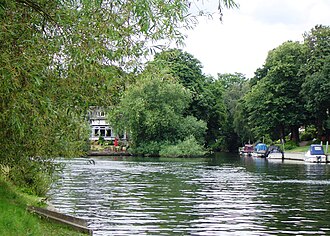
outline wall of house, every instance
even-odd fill
[[[96,141],[100,139],[98,138],[103,136],[104,140],[110,141],[108,140],[115,140],[116,136],[117,136],[110,125],[107,121],[105,112],[102,109],[98,108],[94,108],[92,109],[91,109],[88,115],[91,128],[90,138],[88,138],[92,141]],[[126,140],[126,134],[120,135],[120,140]]]

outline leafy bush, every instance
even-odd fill
[[[10,171],[6,173],[6,179],[13,183],[15,185],[22,189],[22,191],[31,194],[39,196],[44,196],[47,192],[52,182],[52,177],[55,170],[55,164],[50,161],[44,160],[40,158],[31,159],[33,158],[28,159],[22,158],[21,161],[22,163],[19,165],[14,165],[10,167],[8,166],[5,168]]]
[[[8,165],[4,165],[0,164],[0,178],[1,176],[4,180],[8,180],[10,175],[10,171],[11,169]]]
[[[104,137],[100,136],[98,140],[98,144],[100,145],[104,145],[105,144],[105,140]]]
[[[160,143],[156,141],[151,141],[149,142],[141,143],[139,146],[132,149],[132,152],[139,155],[144,155],[146,154],[154,156],[158,156],[162,145],[164,145],[164,143]]]
[[[298,147],[298,144],[295,142],[291,140],[289,141],[287,141],[284,145],[285,150],[290,150],[295,148]]]
[[[191,135],[183,141],[180,141],[178,144],[174,145],[163,145],[161,150],[159,154],[162,156],[171,156],[175,157],[186,156],[197,156],[204,155],[206,152],[202,145],[199,144],[194,136]]]
[[[301,141],[307,141],[312,140],[315,136],[316,138],[317,128],[316,130],[315,126],[311,125],[312,126],[307,126],[304,132],[302,132],[300,137]]]
[[[320,144],[321,142],[321,140],[319,139],[314,138],[312,141],[312,144]]]

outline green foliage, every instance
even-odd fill
[[[204,78],[202,71],[202,67],[201,62],[188,53],[178,49],[169,49],[171,50],[163,51],[155,55],[155,59],[150,63],[149,67],[153,68],[156,67],[166,68],[168,73],[174,77],[187,88],[193,92],[193,96],[200,93],[202,82],[203,84]]]
[[[306,64],[302,69],[305,73],[310,75],[315,73],[321,71],[325,63],[326,63],[325,58],[327,58],[330,54],[330,47],[328,41],[329,43],[330,37],[330,26],[317,25],[309,31],[304,33],[304,43],[308,49],[307,54],[308,60]]]
[[[235,87],[242,87],[245,82],[246,82],[246,77],[242,74],[237,72],[233,74],[227,73],[224,74],[218,73],[218,79],[221,83],[225,89],[229,89]],[[236,96],[238,96],[237,94]]]
[[[62,225],[57,224],[41,218],[28,212],[26,209],[28,205],[34,205],[38,204],[39,199],[23,194],[13,187],[12,184],[2,180],[0,176],[0,235],[12,236],[21,235],[28,235],[41,236],[45,235],[54,236],[62,235],[63,236],[86,235],[69,229]]]
[[[304,83],[302,87],[302,93],[306,101],[306,107],[311,113],[313,117],[317,116],[323,120],[326,120],[329,116],[328,112],[330,107],[329,103],[330,99],[329,90],[330,92],[330,55],[325,58],[323,67],[319,71],[307,76]],[[330,36],[330,29],[329,34]]]
[[[203,121],[196,118],[192,116],[185,116],[179,124],[178,122],[177,131],[178,137],[181,141],[187,137],[192,136],[200,143],[204,143],[205,141],[205,132],[207,128],[206,123]]]
[[[317,131],[317,130],[314,125],[310,125],[306,127],[304,132],[302,132],[301,137],[301,141],[309,141],[316,137]]]
[[[162,142],[158,141],[150,141],[148,142],[140,142],[140,145],[131,149],[132,152],[139,155],[144,155],[146,154],[152,156],[159,156],[159,152],[160,152],[162,146],[165,145],[166,141]]]
[[[42,159],[38,158],[36,159],[31,159],[25,160],[21,159],[21,165],[16,165],[10,168],[6,179],[9,180],[17,186],[19,186],[24,192],[35,195],[39,196],[43,196],[49,189],[51,182],[51,177],[54,172],[55,168],[54,164],[47,160]]]
[[[156,146],[165,142],[174,143],[184,139],[187,136],[193,135],[200,140],[204,135],[206,127],[204,122],[199,121],[195,118],[190,116],[186,117],[183,114],[185,109],[189,104],[191,97],[190,91],[185,88],[180,84],[173,81],[168,75],[156,74],[150,74],[148,72],[141,75],[140,79],[135,84],[130,86],[124,95],[117,107],[114,108],[109,117],[111,125],[120,132],[124,130],[129,131],[132,150],[135,150],[140,153],[154,154],[158,153],[161,148]]]
[[[299,146],[295,141],[291,140],[286,142],[285,142],[284,146],[284,150],[291,150],[298,147]]]
[[[204,155],[206,152],[202,145],[199,144],[196,139],[193,135],[192,135],[182,140],[184,141],[180,141],[175,145],[163,145],[159,153],[161,157],[162,156],[179,157],[199,156]]]
[[[303,84],[301,93],[304,98],[306,103],[305,107],[310,113],[309,122],[316,125],[318,132],[318,138],[321,138],[324,132],[329,133],[330,129],[326,127],[326,122],[330,117],[329,113],[330,107],[329,103],[330,99],[329,91],[330,87],[330,79],[329,75],[330,69],[330,47],[329,43],[330,39],[330,27],[328,26],[317,25],[308,32],[304,34],[304,42],[308,50],[307,57],[308,59],[306,64],[302,68],[302,72],[307,76]]]
[[[297,42],[288,41],[269,52],[265,65],[266,72],[260,75],[258,82],[254,85],[249,93],[245,97],[246,110],[249,115],[249,123],[253,128],[254,135],[261,137],[265,134],[271,134],[273,139],[284,138],[287,130],[291,131],[294,135],[298,133],[298,127],[304,122],[305,116],[305,111],[302,97],[299,95],[303,81],[303,77],[299,75],[300,69],[305,61],[305,46]]]
[[[104,137],[100,136],[98,140],[98,144],[102,146],[105,144],[105,140]]]
[[[128,1],[106,1],[92,0],[88,1],[4,0],[0,2],[0,73],[1,77],[0,88],[0,137],[2,141],[0,152],[0,164],[7,166],[16,173],[13,180],[24,187],[31,186],[32,192],[43,193],[33,186],[40,182],[38,168],[25,166],[27,158],[40,156],[46,159],[57,156],[84,156],[89,131],[86,119],[86,112],[91,105],[108,107],[118,101],[126,87],[131,81],[131,76],[124,71],[133,71],[140,66],[141,57],[149,55],[156,47],[151,47],[159,42],[166,44],[174,41],[179,44],[183,42],[184,36],[180,31],[181,27],[192,28],[195,23],[195,18],[188,14],[190,3],[182,0],[165,2],[148,0]],[[147,132],[157,132],[169,121],[160,119],[160,126],[153,122],[153,116],[148,115],[145,120],[149,124]],[[234,7],[233,1],[226,0],[224,7]],[[44,172],[50,175],[52,167],[51,163]],[[173,93],[172,104],[177,96]],[[20,173],[28,176],[19,178]],[[173,115],[177,110],[168,112]],[[138,105],[144,102],[138,99]],[[165,107],[165,112],[172,107]],[[172,130],[167,130],[168,136]],[[181,109],[179,104],[175,108]]]
[[[206,143],[209,146],[224,134],[218,130],[223,130],[226,123],[227,115],[223,97],[224,88],[223,84],[218,81],[204,75],[203,76],[201,62],[188,53],[177,49],[169,49],[171,50],[164,51],[156,55],[154,60],[148,64],[147,70],[163,70],[167,73],[173,76],[175,80],[176,80],[192,92],[192,99],[189,105],[185,110],[185,114],[196,117],[199,120],[205,121],[207,125],[207,132],[205,137]]]
[[[203,106],[204,106],[202,99],[203,98],[202,93],[204,88],[206,77],[203,75],[201,62],[188,53],[178,49],[170,49],[162,52],[155,55],[155,59],[149,63],[146,69],[149,70],[159,70],[160,68],[180,83],[186,88],[190,90],[192,95],[192,99],[189,105],[185,110],[185,113],[189,115],[195,116],[196,118],[206,120],[204,116]]]
[[[218,74],[218,81],[222,84],[224,88],[223,97],[224,102],[227,112],[227,122],[222,127],[222,134],[224,138],[217,137],[216,146],[222,147],[222,150],[236,151],[238,146],[245,142],[252,141],[251,131],[245,116],[242,104],[244,102],[242,98],[248,91],[250,87],[248,82],[244,75],[239,73],[232,74]]]

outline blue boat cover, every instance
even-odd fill
[[[324,155],[324,152],[323,147],[324,146],[320,145],[314,144],[316,145],[311,145],[310,147],[310,151],[311,155]]]
[[[267,149],[267,145],[263,143],[260,143],[256,145],[255,150],[256,151],[266,151]]]

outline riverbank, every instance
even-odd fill
[[[100,150],[98,151],[90,151],[88,152],[88,156],[132,156],[132,154],[126,151],[120,151],[104,150]]]
[[[287,150],[285,150],[285,152],[290,153],[306,153],[310,147],[310,145],[305,145],[307,146],[300,146],[293,149]],[[330,153],[329,146],[326,154],[329,155],[330,155]],[[326,153],[326,145],[323,145],[324,150]]]
[[[307,152],[310,147],[310,145],[305,145],[307,146],[300,146],[293,149],[288,150],[284,150],[284,160],[304,161],[305,161],[305,153]],[[328,152],[325,154],[328,156],[328,160],[329,160],[330,154],[329,149]],[[324,144],[323,146],[324,150],[326,150],[326,146]]]
[[[37,215],[30,213],[26,208],[31,205],[36,205],[40,204],[40,198],[22,193],[17,189],[7,182],[1,179],[0,180],[0,235],[13,236],[19,235],[50,236],[70,236],[87,235],[74,231],[66,226],[52,222],[46,219],[38,217]]]

